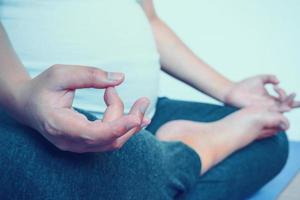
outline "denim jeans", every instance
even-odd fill
[[[85,200],[104,199],[112,200],[127,199],[161,200],[168,199],[243,199],[250,196],[281,171],[286,161],[288,153],[288,144],[286,134],[280,133],[273,137],[255,142],[243,149],[236,152],[210,170],[204,176],[199,176],[201,161],[198,156],[192,149],[180,142],[159,142],[154,135],[157,129],[166,122],[178,119],[182,119],[205,122],[210,122],[220,119],[236,110],[235,108],[194,102],[179,101],[166,98],[160,98],[157,104],[157,110],[150,125],[144,130],[134,136],[119,150],[102,153],[91,153],[79,154],[60,151],[35,131],[18,123],[2,111],[0,113],[0,200],[13,199],[23,200],[28,199],[37,200],[41,199],[58,200],[81,199]],[[96,120],[94,116],[84,111],[80,111],[91,120]]]

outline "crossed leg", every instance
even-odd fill
[[[145,130],[138,133],[134,136],[119,150],[110,152],[98,153],[91,153],[79,154],[61,151],[45,139],[37,132],[16,122],[0,109],[0,183],[1,187],[0,192],[0,199],[3,200],[37,200],[41,199],[50,200],[63,200],[84,199],[89,200],[100,199],[120,199],[129,200],[149,199],[158,200],[162,199],[171,200],[177,195],[179,191],[187,191],[196,181],[201,167],[199,157],[194,151],[184,144],[177,142],[159,142],[152,134]],[[96,119],[87,113],[83,113],[91,120]],[[178,157],[182,157],[179,161]]]
[[[288,153],[288,145],[285,133],[281,133],[270,138],[254,142],[250,145],[236,152],[220,163],[204,175],[199,178],[197,183],[190,192],[186,193],[181,196],[190,199],[244,199],[256,191],[276,175],[282,168],[286,161]],[[165,124],[170,124],[170,121],[177,120],[177,125],[181,122],[186,125],[187,121],[178,121],[179,120],[188,120],[200,122],[212,122],[221,119],[237,110],[235,108],[191,102],[175,101],[164,98],[159,100],[157,107],[157,112],[150,125],[147,129],[154,133],[158,132],[158,134],[167,132],[167,139],[172,138],[172,133],[180,135],[181,127],[165,128]],[[222,141],[227,141],[227,143],[232,143],[237,142],[232,140],[237,139],[234,132],[236,127],[238,132],[242,131],[239,125],[242,118],[228,120],[225,122],[231,123],[232,129],[218,129],[220,136],[226,134],[227,139],[221,137]],[[209,134],[209,130],[204,133],[198,133],[204,139],[201,143],[193,141],[188,141],[185,143],[205,144],[206,140],[209,144],[211,138],[207,137],[205,139],[205,134]],[[190,123],[191,129],[191,134],[197,134],[197,123]],[[210,134],[218,134],[215,130]],[[198,130],[204,130],[202,125]],[[228,130],[233,131],[232,136]],[[164,137],[163,133],[159,138]],[[198,137],[188,137],[194,139]],[[216,140],[220,137],[215,136]],[[203,156],[200,160],[204,161]],[[238,112],[233,115],[239,115]],[[247,128],[245,131],[252,129]],[[224,146],[229,145],[224,143]],[[180,137],[174,137],[178,139]],[[203,149],[208,149],[204,147]]]
[[[203,122],[215,121],[235,111],[233,108],[196,103],[160,99],[157,108],[157,112],[148,128],[135,136],[119,151],[100,153],[77,154],[60,151],[50,144],[35,131],[19,124],[0,111],[0,167],[1,171],[0,182],[1,186],[0,195],[4,199],[115,199],[172,199],[176,197],[191,199],[243,199],[259,189],[263,185],[275,176],[282,168],[286,161],[288,152],[286,135],[282,133],[274,137],[255,142],[235,153],[217,165],[203,176],[198,176],[200,167],[199,157],[192,149],[179,142],[159,142],[149,132],[155,133],[167,121],[182,119]]]

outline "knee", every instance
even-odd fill
[[[237,152],[225,160],[207,173],[205,176],[201,177],[201,182],[196,186],[197,190],[193,191],[191,195],[201,195],[196,191],[207,191],[218,190],[220,193],[203,193],[201,199],[222,199],[226,196],[230,196],[230,199],[245,199],[257,191],[278,174],[283,168],[286,163],[288,156],[288,141],[285,133],[280,133],[273,137],[257,141],[242,150]]]
[[[117,187],[116,190],[121,193],[125,193],[127,191],[132,191],[132,188],[134,188],[138,195],[151,196],[155,199],[159,199],[159,196],[163,196],[168,200],[169,193],[166,188],[167,186],[165,182],[167,182],[168,176],[165,165],[165,161],[163,149],[161,145],[150,132],[142,131],[133,137],[120,149],[114,152],[113,151],[113,156],[118,162],[118,164],[114,170],[116,174],[120,174],[117,181],[127,183],[121,187],[123,188]],[[142,199],[144,197],[138,197]]]
[[[257,186],[252,186],[254,190],[249,189],[249,191],[244,193],[252,194],[274,178],[281,172],[285,165],[287,161],[289,150],[288,140],[285,132],[281,132],[275,136],[261,141],[257,141],[253,146],[257,151],[255,152],[254,159],[250,162],[255,162],[253,169],[253,173],[249,173],[251,177],[247,177]],[[250,186],[247,187],[251,188]]]
[[[137,134],[128,141],[121,149],[116,152],[120,157],[118,158],[122,163],[124,160],[124,165],[131,165],[126,168],[132,170],[134,170],[136,174],[137,172],[140,173],[139,176],[147,176],[153,174],[160,174],[161,177],[164,173],[163,162],[163,150],[161,145],[152,134],[146,131],[142,131]]]
[[[249,149],[249,154],[254,157],[251,162],[255,162],[254,166],[255,170],[261,180],[268,181],[275,177],[275,176],[279,174],[284,167],[287,161],[289,149],[288,141],[287,136],[285,132],[281,132],[275,136],[259,141],[255,142]]]
[[[241,179],[250,181],[251,180],[257,184],[255,185],[262,185],[266,183],[276,176],[283,168],[285,166],[288,156],[288,142],[287,138],[286,133],[280,133],[273,137],[262,140],[257,141],[253,143],[247,147],[238,152],[237,152],[224,161],[218,168],[223,171],[221,179],[226,180],[230,180]],[[241,167],[236,168],[237,165]],[[245,185],[247,182],[245,180]]]
[[[269,139],[269,143],[270,159],[272,159],[272,164],[274,172],[275,175],[279,173],[282,170],[286,163],[288,158],[289,150],[289,145],[287,136],[285,132],[283,132]]]

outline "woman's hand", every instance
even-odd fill
[[[300,107],[300,102],[294,100],[296,95],[297,94],[293,94],[287,95],[285,91],[279,87],[278,88],[279,80],[275,76],[271,75],[261,75],[252,77],[236,83],[229,89],[224,99],[225,103],[238,107],[257,106],[266,106],[279,112],[287,112],[294,108]],[[276,93],[278,94],[278,97],[272,96],[265,88],[266,84],[272,84]]]
[[[149,99],[143,98],[136,101],[128,115],[123,115],[123,104],[113,87],[122,83],[124,79],[124,75],[120,73],[108,73],[94,67],[58,65],[50,67],[50,68],[35,78],[26,82],[16,90],[16,103],[11,110],[11,114],[19,121],[35,129],[58,148],[65,151],[70,151],[79,153],[88,152],[99,152],[119,149],[127,140],[141,129],[141,127],[150,122],[144,118],[144,114],[149,104]],[[90,121],[83,115],[72,109],[72,104],[75,92],[75,90],[82,88],[107,88],[104,97],[107,107],[103,120]]]

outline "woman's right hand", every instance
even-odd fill
[[[150,101],[146,98],[142,98],[136,101],[132,107],[130,113],[126,115],[123,114],[123,104],[113,87],[122,83],[125,76],[121,73],[110,73],[93,67],[61,65],[54,65],[33,79],[25,82],[22,86],[18,87],[15,92],[16,102],[11,110],[11,114],[22,123],[35,129],[39,132],[48,140],[61,150],[80,153],[89,152],[100,152],[113,150],[121,148],[127,140],[141,129],[141,127],[150,122],[143,117]],[[75,90],[81,88],[97,88],[102,89],[106,88],[104,98],[107,105],[107,109],[102,120],[90,121],[83,115],[72,109],[72,103],[74,98]]]

